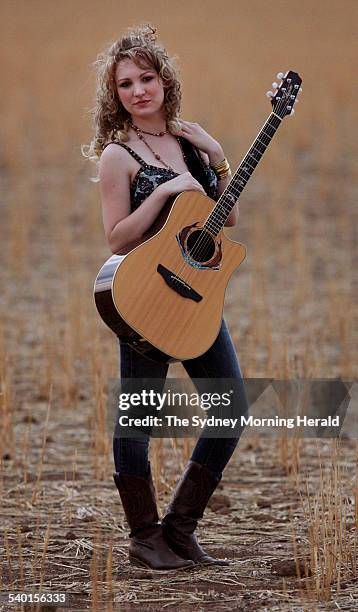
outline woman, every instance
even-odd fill
[[[188,190],[198,190],[216,200],[230,180],[230,169],[220,144],[199,125],[178,118],[181,98],[180,84],[174,67],[165,50],[157,42],[154,28],[148,26],[134,28],[116,42],[98,59],[99,75],[95,116],[96,134],[87,156],[98,161],[104,228],[111,252],[123,255],[142,242],[169,198]],[[199,438],[189,463],[160,525],[148,458],[149,433],[138,432],[128,439],[117,427],[113,442],[115,468],[114,479],[119,492],[130,529],[129,557],[132,563],[155,569],[178,569],[200,564],[228,565],[227,561],[215,559],[207,554],[198,543],[194,532],[212,494],[220,481],[222,473],[238,442],[239,434],[231,438]],[[182,362],[190,378],[234,378],[240,389],[240,412],[247,413],[247,404],[237,357],[226,324],[222,321],[220,332],[213,346],[200,357]],[[121,379],[139,378],[158,379],[158,388],[163,388],[169,365],[150,360],[134,351],[129,345],[120,339]],[[238,213],[235,206],[228,218],[227,225],[235,225]]]

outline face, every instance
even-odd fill
[[[164,89],[160,78],[157,72],[151,67],[141,68],[132,59],[124,59],[117,64],[115,73],[116,85],[119,98],[125,109],[133,116],[144,117],[157,112],[162,109],[164,98]]]

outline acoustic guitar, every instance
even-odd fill
[[[148,233],[147,240],[124,255],[114,255],[108,259],[98,273],[94,287],[95,302],[100,316],[116,335],[148,358],[165,362],[180,361],[194,358],[204,353],[214,342],[220,329],[226,288],[231,275],[245,258],[246,250],[243,245],[226,237],[222,229],[230,213],[284,118],[294,112],[293,106],[300,91],[301,79],[297,73],[289,71],[276,75],[281,81],[280,85],[273,83],[274,92],[266,92],[271,99],[272,111],[243,159],[225,190],[216,202],[197,191],[183,192],[170,202],[169,209],[162,212],[160,227],[156,224]]]

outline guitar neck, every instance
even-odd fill
[[[272,112],[269,116],[250,148],[237,169],[229,184],[218,200],[213,210],[205,222],[204,227],[209,230],[212,234],[217,235],[223,227],[231,211],[235,205],[243,190],[271,141],[279,126],[282,120],[278,115]]]

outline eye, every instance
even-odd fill
[[[128,87],[129,83],[130,82],[123,82],[119,84],[119,87],[123,88]]]
[[[149,81],[153,80],[154,77],[150,75],[143,77],[144,82],[145,81]]]

